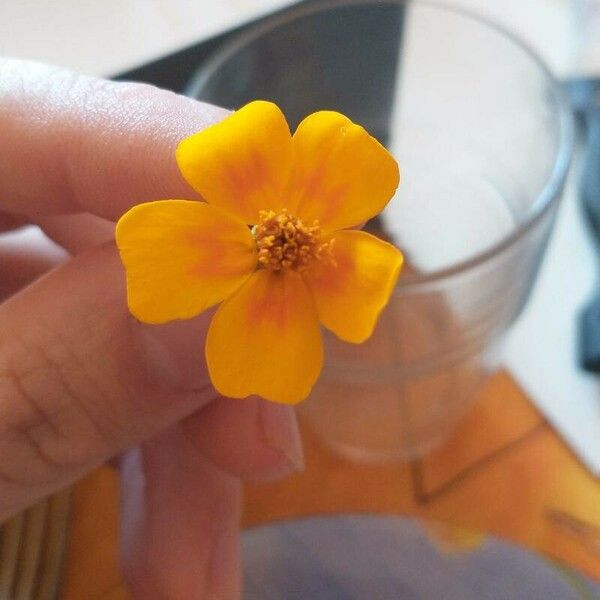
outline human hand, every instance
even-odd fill
[[[159,327],[136,323],[127,310],[123,271],[113,240],[114,221],[134,204],[160,198],[192,198],[194,193],[179,175],[174,150],[180,139],[225,117],[226,111],[144,85],[112,83],[33,63],[0,59],[0,232],[33,222],[66,251],[25,252],[20,246],[0,244],[0,519],[5,519],[46,495],[69,484],[112,457],[120,455],[122,511],[121,526],[121,558],[124,574],[137,598],[237,598],[239,594],[238,522],[242,479],[275,478],[302,467],[302,452],[293,409],[254,398],[240,401],[216,396],[203,365],[202,353],[207,317]]]

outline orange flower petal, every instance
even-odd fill
[[[255,101],[243,107],[219,123],[209,127],[183,140],[178,146],[176,156],[180,170],[187,182],[208,202],[238,216],[248,224],[256,224],[259,210],[269,209],[277,211],[284,207],[284,187],[289,175],[292,157],[292,139],[285,117],[275,104],[263,101]]]
[[[355,343],[360,343],[366,340],[372,333],[380,313],[387,303],[396,283],[403,261],[402,253],[393,246],[365,232],[347,230],[337,232],[334,236],[333,254],[336,264],[317,263],[302,275],[313,295],[321,323],[343,340]]]
[[[293,137],[294,156],[294,168],[289,189],[290,209],[306,222],[318,219],[323,230],[332,231],[357,225],[379,213],[392,197],[399,183],[399,171],[396,161],[380,143],[363,129],[341,114],[328,111],[314,113],[301,122]]]
[[[293,405],[307,397],[321,370],[323,357],[322,343],[317,315],[312,298],[302,279],[297,273],[289,271],[277,273],[264,269],[255,272],[239,291],[220,306],[210,325],[206,342],[206,357],[210,376],[214,386],[222,394],[229,397],[242,398],[255,394],[272,401]]]
[[[202,202],[179,200],[164,200],[136,205],[117,222],[116,240],[127,275],[128,306],[133,315],[140,320],[149,323],[161,323],[176,319],[190,318],[229,296],[250,276],[257,263],[256,244],[246,224],[222,211]]]

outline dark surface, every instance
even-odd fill
[[[585,136],[585,152],[580,183],[580,199],[592,238],[600,251],[600,79],[587,79],[575,79],[567,83],[566,88],[576,115],[584,130]],[[583,369],[600,374],[600,289],[595,296],[583,310],[580,316],[579,331],[579,360]]]
[[[317,0],[303,0],[288,8],[255,20],[211,38],[202,41],[152,62],[115,75],[113,79],[123,81],[136,81],[149,83],[180,93],[184,91],[192,76],[203,62],[220,46],[232,37],[276,14],[285,14],[300,5],[315,4]]]
[[[326,109],[334,109],[357,121],[386,145],[400,52],[404,7],[400,5],[373,4],[369,6],[346,6],[316,17],[307,16],[289,28],[284,25],[263,36],[252,52],[246,50],[238,53],[223,66],[224,72],[218,81],[227,83],[228,91],[224,94],[217,83],[204,90],[201,99],[235,109],[254,99],[264,99],[276,102],[285,113],[292,129],[310,112]],[[254,27],[275,15],[282,16],[301,7],[323,4],[318,0],[305,0],[278,12],[206,40],[153,62],[117,75],[113,79],[146,82],[180,93],[189,92],[191,82],[200,67],[233,37]],[[290,95],[289,77],[306,79],[301,102]],[[356,42],[359,32],[362,39],[369,39],[368,52]],[[290,46],[300,48],[299,53],[281,51]],[[315,56],[326,56],[325,60],[315,63]],[[239,86],[232,86],[230,82],[239,82]]]
[[[200,96],[203,100],[235,109],[257,98],[271,100],[281,107],[293,129],[308,114],[320,110],[337,110],[362,125],[385,145],[396,83],[404,12],[404,6],[391,4],[341,6],[335,9],[300,16],[292,22],[284,23],[253,40],[239,51],[230,52],[226,59],[214,65],[202,85],[192,86],[192,95]],[[219,72],[214,77],[212,69]]]

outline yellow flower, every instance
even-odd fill
[[[389,298],[404,260],[398,249],[364,232],[349,229],[380,213],[395,191],[399,181],[398,166],[389,153],[365,130],[337,112],[321,111],[306,117],[292,137],[287,122],[276,104],[255,100],[226,119],[181,141],[175,154],[183,177],[207,201],[165,200],[140,204],[128,211],[117,223],[116,239],[127,274],[128,306],[138,320],[155,324],[194,317],[211,306],[222,303],[211,321],[205,345],[206,360],[212,383],[221,395],[240,398],[255,394],[272,401],[294,404],[307,397],[322,368],[323,352],[319,322],[345,341],[359,343],[370,337],[378,317]]]

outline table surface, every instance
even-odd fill
[[[369,466],[350,463],[335,456],[303,425],[302,430],[306,451],[306,470],[281,482],[247,486],[243,526],[247,527],[301,516],[358,513],[411,515],[492,533],[574,566],[593,579],[600,581],[600,483],[586,471],[513,381],[506,373],[500,373],[487,385],[475,407],[448,442],[426,457],[410,462],[384,466]],[[115,472],[104,467],[80,482],[75,488],[67,554],[62,581],[62,600],[79,600],[83,598],[114,600],[128,597],[117,570],[117,486]],[[464,541],[459,536],[450,542],[461,545]]]

